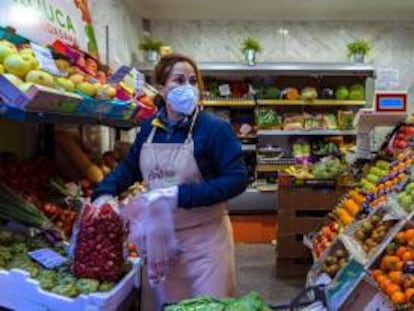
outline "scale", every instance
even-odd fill
[[[371,144],[370,133],[375,127],[386,126],[392,126],[406,120],[407,116],[407,91],[376,91],[374,99],[375,101],[375,108],[364,108],[359,110],[354,120],[354,126],[357,131],[357,147],[356,158],[363,159],[371,159]]]

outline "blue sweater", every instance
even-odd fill
[[[206,112],[200,112],[193,131],[194,149],[194,154],[198,165],[204,179],[203,183],[185,184],[178,185],[178,206],[184,208],[191,208],[203,206],[209,206],[230,199],[244,191],[248,182],[248,173],[242,157],[241,145],[228,123]],[[117,195],[124,191],[136,181],[143,181],[139,166],[139,159],[141,147],[146,140],[152,128],[152,119],[142,123],[141,129],[124,161],[120,163],[116,169],[108,175],[94,188],[93,199],[104,194]],[[172,128],[157,128],[153,143],[183,143],[187,136],[190,122],[186,121]]]

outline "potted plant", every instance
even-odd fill
[[[354,58],[352,59],[356,62],[363,63],[365,55],[367,55],[371,49],[370,43],[365,40],[358,40],[353,42],[352,42],[347,45],[348,51],[348,56]]]
[[[252,37],[246,37],[242,43],[242,51],[245,55],[245,58],[249,66],[255,65],[256,52],[262,52],[262,48],[260,42],[256,39]]]
[[[139,48],[145,52],[146,54],[146,60],[150,62],[156,62],[159,58],[159,56],[161,48],[164,44],[161,40],[155,38],[148,34],[145,34],[141,43],[139,44]]]

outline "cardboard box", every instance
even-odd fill
[[[29,88],[26,93],[23,92],[6,78],[0,75],[0,96],[5,104],[12,106],[21,110],[40,111],[51,112],[72,113],[76,112],[77,108],[83,98],[76,94],[57,90],[39,85],[34,85]]]

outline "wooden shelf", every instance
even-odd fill
[[[281,164],[257,164],[256,167],[256,171],[259,172],[276,172],[284,169],[290,166],[292,166],[292,164],[287,165]]]
[[[306,106],[310,107],[317,106],[327,106],[325,107],[334,106],[353,106],[362,107],[366,105],[366,101],[341,100],[322,100],[324,99],[318,100],[288,100],[268,99],[263,100],[258,100],[258,105],[261,106]]]
[[[263,136],[317,136],[355,136],[357,131],[353,130],[347,130],[343,131],[339,130],[259,130],[256,135]]]
[[[202,104],[206,107],[255,107],[255,103],[253,99],[245,99],[247,100],[241,99],[240,100],[234,99],[219,99],[215,100],[204,100]]]

